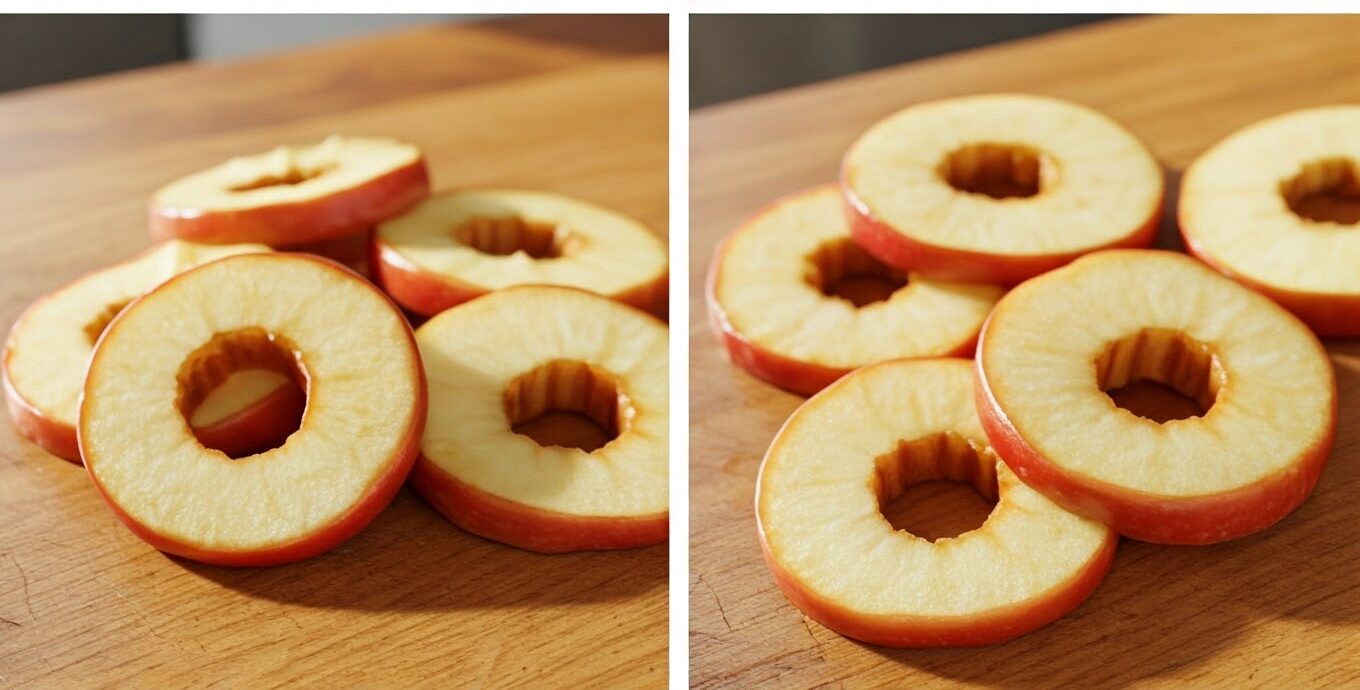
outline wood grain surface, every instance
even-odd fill
[[[563,556],[536,555],[474,538],[451,525],[407,490],[357,538],[321,558],[269,570],[207,567],[161,554],[139,541],[102,505],[81,468],[41,452],[0,423],[0,687],[658,687],[666,681],[667,547]],[[287,143],[308,143],[332,133],[387,135],[417,143],[427,151],[436,187],[490,185],[550,189],[618,208],[664,233],[667,220],[667,69],[665,18],[533,18],[412,30],[238,63],[176,65],[0,96],[0,322],[6,328],[30,300],[88,271],[142,250],[148,243],[144,217],[147,195],[166,181],[225,159]]]
[[[1267,532],[1210,548],[1162,547],[1124,540],[1109,577],[1087,602],[1065,619],[1011,643],[987,648],[925,651],[893,650],[851,642],[806,619],[781,596],[761,559],[751,506],[758,461],[782,421],[801,402],[729,366],[706,324],[701,282],[718,239],[759,206],[782,194],[835,179],[840,155],[862,129],[898,108],[920,101],[977,92],[1033,92],[1076,100],[1106,112],[1144,138],[1167,168],[1172,190],[1192,157],[1231,131],[1271,114],[1312,105],[1360,100],[1360,17],[1149,17],[1123,20],[874,72],[697,111],[692,119],[691,208],[691,680],[698,687],[1083,687],[1321,688],[1360,686],[1360,361],[1360,344],[1329,342],[1342,396],[1335,452],[1312,498]],[[924,501],[922,511],[939,513],[957,501]],[[1163,243],[1176,245],[1169,216],[1163,226]]]

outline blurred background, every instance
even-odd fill
[[[917,59],[1111,19],[1110,15],[692,15],[690,26],[690,52],[691,108],[702,106]]]

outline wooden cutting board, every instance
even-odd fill
[[[1360,345],[1329,342],[1342,397],[1335,451],[1313,497],[1288,518],[1264,533],[1208,548],[1162,547],[1124,540],[1109,577],[1088,601],[1065,619],[1010,643],[981,649],[902,651],[854,643],[804,618],[777,590],[761,559],[752,512],[754,478],[762,455],[778,426],[801,401],[731,368],[706,325],[701,283],[716,242],[748,213],[777,196],[835,179],[840,155],[861,130],[900,107],[925,100],[977,92],[1032,92],[1072,99],[1104,111],[1144,138],[1167,167],[1172,191],[1192,158],[1226,134],[1257,119],[1301,106],[1360,101],[1360,18],[1176,17],[1128,19],[908,65],[701,110],[692,116],[691,211],[691,680],[698,687],[1125,687],[1360,687],[1360,381]],[[1173,226],[1167,219],[1162,240],[1174,246]],[[923,509],[940,510],[930,497],[925,497]]]
[[[225,569],[167,557],[140,542],[105,509],[81,468],[45,454],[0,422],[0,687],[541,687],[551,684],[597,687],[658,687],[666,681],[667,547],[561,556],[536,555],[475,538],[450,524],[407,490],[358,537],[323,557],[271,569]],[[176,65],[0,96],[0,320],[5,329],[31,300],[88,271],[146,247],[145,200],[159,184],[229,157],[340,133],[394,136],[425,148],[436,187],[491,185],[556,190],[615,207],[664,232],[667,220],[667,75],[665,18],[575,18],[515,20],[414,30],[238,63]]]

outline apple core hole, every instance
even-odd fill
[[[500,256],[507,256],[522,252],[531,258],[539,260],[559,258],[572,252],[582,239],[563,226],[531,220],[516,216],[502,217],[475,217],[464,221],[453,229],[452,236],[455,241],[484,254]]]
[[[1313,161],[1303,165],[1297,174],[1281,181],[1279,185],[1280,193],[1289,209],[1299,217],[1312,222],[1354,225],[1360,223],[1360,165],[1354,160],[1344,157],[1333,157]]]
[[[83,331],[89,343],[93,347],[112,321],[133,300],[123,300],[108,305],[102,310],[88,323],[83,327]]]
[[[1094,362],[1098,386],[1116,406],[1138,416],[1159,423],[1204,416],[1209,412],[1226,380],[1226,373],[1211,347],[1179,331],[1160,328],[1147,328],[1110,343]]]
[[[945,432],[909,441],[902,441],[892,450],[876,458],[872,486],[883,517],[895,531],[903,531],[932,542],[942,539],[955,538],[982,526],[996,505],[999,491],[996,473],[997,458],[989,448],[975,443],[954,432]]]
[[[505,415],[515,433],[528,437],[540,445],[566,447],[592,452],[608,444],[623,432],[634,413],[631,403],[619,387],[616,379],[608,372],[585,362],[573,360],[553,360],[516,377],[505,388],[502,398]]]
[[[189,355],[181,365],[177,374],[178,391],[176,405],[190,430],[204,447],[217,450],[234,459],[256,455],[284,445],[289,437],[300,428],[305,409],[309,384],[296,347],[284,337],[256,326],[217,334]]]
[[[1053,182],[1056,172],[1056,165],[1050,157],[1031,147],[1019,144],[980,142],[965,145],[947,154],[937,168],[938,175],[953,188],[962,192],[987,196],[994,199],[1027,198],[1037,195]]]
[[[229,192],[245,192],[272,187],[283,186],[294,186],[319,177],[333,170],[335,166],[308,168],[293,166],[280,175],[264,174],[251,181],[236,185],[229,188]]]
[[[805,281],[827,297],[846,300],[858,308],[887,300],[898,290],[908,285],[908,278],[905,273],[892,269],[879,261],[848,237],[825,242],[806,257]]]

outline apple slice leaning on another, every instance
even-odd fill
[[[766,560],[784,594],[809,617],[843,635],[875,644],[902,647],[970,646],[1004,642],[1056,620],[1083,602],[1103,580],[1115,553],[1118,538],[1108,527],[1065,510],[1021,482],[990,450],[972,400],[973,374],[968,359],[917,359],[880,363],[856,370],[809,399],[791,415],[770,446],[758,473],[755,506],[758,531]],[[914,483],[941,480],[966,482],[997,502],[982,526],[954,537],[929,540],[893,527],[881,510]]]
[[[1312,491],[1331,451],[1337,418],[1337,388],[1332,366],[1320,343],[1303,323],[1269,299],[1238,284],[1185,254],[1153,250],[1113,250],[1093,254],[1018,286],[1000,301],[984,327],[977,352],[979,412],[996,453],[1028,484],[1070,510],[1107,523],[1123,535],[1148,542],[1189,545],[1219,542],[1263,530],[1297,508]],[[1188,398],[1201,413],[1155,421],[1118,404],[1110,394],[1142,379],[1162,384]]]
[[[429,420],[410,484],[456,525],[474,534],[533,551],[552,552],[627,548],[663,542],[668,530],[668,331],[664,324],[640,311],[576,288],[524,286],[491,293],[439,314],[419,328],[416,335],[430,378]],[[610,440],[594,450],[546,444],[516,430],[552,412],[581,414],[594,422]]]
[[[1163,171],[1146,146],[1121,126],[1094,110],[1056,99],[1030,95],[1000,94],[962,97],[914,105],[888,117],[865,132],[846,153],[841,170],[852,234],[872,255],[891,267],[941,279],[1012,285],[1062,265],[1080,255],[1103,248],[1148,246],[1155,240],[1164,189]]]
[[[664,317],[668,291],[668,263],[664,241],[640,222],[593,204],[551,193],[503,190],[476,190],[442,193],[376,228],[372,267],[378,283],[402,306],[426,317],[494,290],[529,284],[558,285],[587,290]]]
[[[27,437],[51,453],[74,462],[80,462],[76,433],[78,400],[92,349],[110,321],[129,303],[175,275],[199,265],[235,254],[269,252],[268,246],[253,244],[212,246],[169,240],[125,262],[93,272],[37,300],[18,318],[9,335],[3,355],[3,375],[9,412],[16,426]],[[258,396],[232,394],[221,408],[222,413],[195,426],[205,427],[210,438],[233,445],[255,445],[270,442],[274,431],[261,421],[289,416],[297,406],[296,395],[280,387],[262,390],[257,386],[250,391]]]
[[[281,147],[265,153],[232,159],[218,166],[180,178],[155,192],[148,215],[153,239],[177,238],[207,243],[257,242],[284,249],[356,234],[403,212],[429,195],[429,179],[423,155],[417,147],[390,139],[330,137],[315,146]]]
[[[424,374],[411,329],[395,305],[368,282],[336,263],[310,256],[277,253],[228,257],[177,276],[130,305],[110,325],[91,358],[79,415],[79,443],[90,477],[116,515],[140,537],[162,551],[211,564],[257,566],[290,562],[324,552],[353,536],[376,516],[402,486],[418,451],[427,406]],[[234,371],[268,368],[302,383],[308,400],[298,428],[279,446],[238,460],[199,444],[185,424],[206,395]]]

